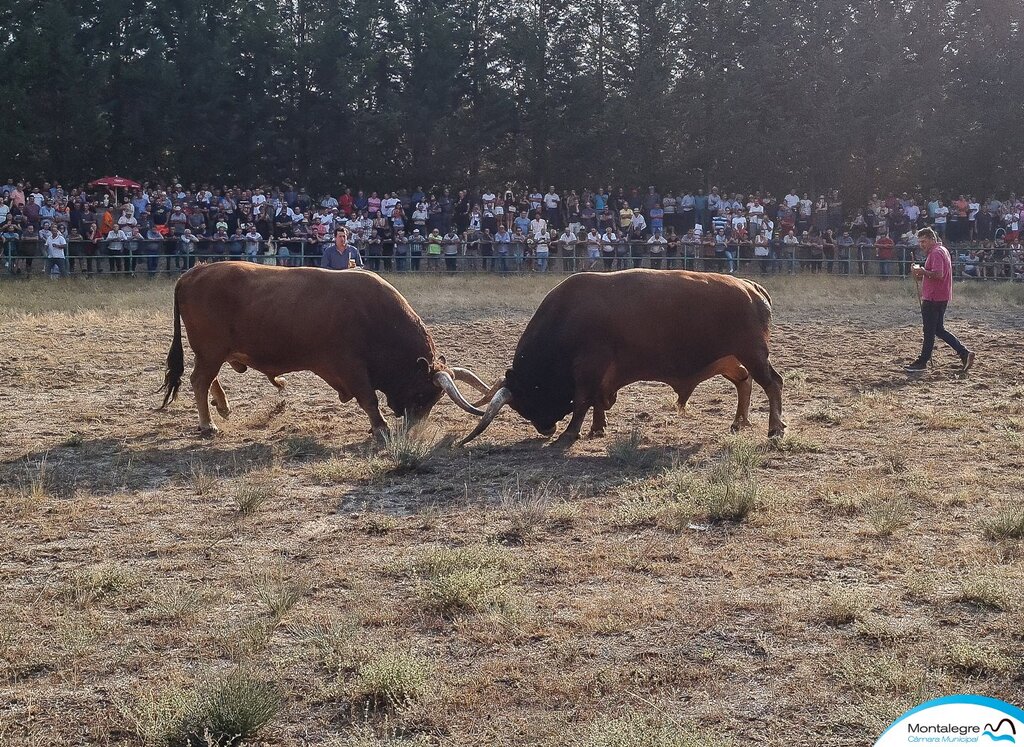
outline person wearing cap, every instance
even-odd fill
[[[960,358],[963,373],[969,370],[975,360],[975,352],[966,348],[957,337],[944,328],[944,314],[952,295],[952,265],[948,250],[939,242],[933,229],[925,228],[917,232],[920,246],[927,256],[924,266],[914,264],[911,270],[916,280],[920,281],[921,310],[923,325],[923,341],[921,355],[904,369],[909,372],[922,372],[926,370],[933,351],[936,336],[951,347]]]

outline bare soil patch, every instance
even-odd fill
[[[221,372],[234,413],[215,440],[200,439],[189,388],[168,412],[154,412],[170,335],[170,282],[0,284],[0,512],[0,744],[158,744],[153,704],[240,673],[273,687],[281,706],[251,742],[266,744],[560,745],[681,744],[859,745],[870,742],[904,709],[931,696],[967,691],[1020,701],[1024,626],[1021,496],[1024,492],[1023,291],[1011,287],[959,289],[947,325],[979,353],[975,370],[962,376],[949,349],[937,349],[934,369],[910,379],[897,368],[917,354],[921,334],[912,286],[818,278],[768,279],[777,310],[772,361],[786,379],[784,401],[790,436],[776,447],[766,443],[767,399],[755,386],[752,432],[729,436],[735,393],[725,380],[702,385],[682,418],[667,387],[642,383],[624,390],[609,417],[608,436],[555,451],[510,411],[466,450],[449,446],[473,421],[444,400],[432,414],[436,444],[415,468],[399,472],[370,442],[366,418],[311,375],[292,374],[283,397],[259,375]],[[553,279],[416,279],[397,281],[450,360],[492,380],[509,364],[519,334]]]

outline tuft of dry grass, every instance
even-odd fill
[[[277,497],[278,486],[272,481],[264,480],[244,481],[237,485],[233,494],[232,499],[235,512],[238,517],[247,518],[253,516],[267,501]]]
[[[148,606],[149,613],[147,617],[153,621],[165,620],[181,622],[194,616],[202,606],[202,595],[199,590],[180,583],[173,584],[154,592],[151,596]]]
[[[885,538],[891,537],[896,532],[909,526],[912,515],[911,506],[906,497],[894,491],[884,490],[879,490],[866,500],[863,507],[864,513],[878,537]]]
[[[300,435],[286,437],[276,445],[276,452],[282,461],[300,461],[312,459],[322,459],[328,456],[328,450],[317,437]]]
[[[808,421],[822,424],[830,426],[839,426],[842,422],[842,415],[839,409],[834,403],[830,402],[811,412],[807,417]]]
[[[643,427],[638,421],[634,421],[628,434],[614,438],[607,447],[607,452],[610,459],[622,469],[633,471],[645,471],[658,465],[663,459],[662,453],[657,449],[647,445]]]
[[[195,495],[200,496],[206,496],[212,494],[219,485],[221,480],[213,473],[209,469],[204,463],[196,459],[190,459],[185,474],[185,478]]]
[[[982,531],[987,538],[994,540],[1013,540],[1024,539],[1024,505],[1004,505],[992,516],[982,519],[981,524]]]
[[[291,578],[286,574],[283,560],[260,572],[253,572],[252,579],[257,598],[261,601],[273,620],[278,621],[299,601],[309,588],[309,582],[303,577]]]
[[[836,586],[827,590],[823,595],[819,604],[819,615],[822,620],[833,625],[844,625],[852,623],[864,617],[871,607],[870,599],[864,589],[845,586]]]
[[[523,543],[533,538],[547,521],[553,501],[553,488],[550,480],[537,485],[523,485],[518,476],[515,481],[507,482],[502,486],[500,504],[505,524],[498,536],[503,541]]]
[[[392,429],[384,444],[384,459],[376,458],[371,461],[371,472],[378,474],[390,474],[397,475],[427,472],[426,463],[433,455],[449,445],[448,439],[442,439],[439,429],[431,424],[410,429],[404,422]]]
[[[953,595],[953,601],[964,603],[991,610],[1002,611],[1013,609],[1016,605],[1016,588],[1005,584],[996,579],[983,575],[972,575],[960,581]]]

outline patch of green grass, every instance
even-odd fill
[[[1002,507],[993,515],[982,520],[981,527],[984,534],[987,538],[994,540],[1018,540],[1024,538],[1024,504],[1008,505]]]
[[[243,669],[236,669],[225,675],[216,677],[189,690],[173,687],[161,693],[143,695],[134,706],[122,707],[122,711],[138,737],[146,747],[232,747],[256,736],[278,713],[282,704],[280,692],[274,684]]]
[[[1019,664],[996,648],[984,643],[962,637],[955,637],[947,640],[943,654],[943,660],[946,666],[957,672],[972,676],[1006,676],[1013,672]]]
[[[438,548],[426,551],[412,563],[411,571],[417,582],[417,596],[425,607],[443,616],[452,616],[461,612],[473,612],[491,608],[503,608],[509,605],[510,586],[518,574],[516,566],[508,554],[487,546],[458,548]]]
[[[555,743],[577,747],[729,747],[734,744],[733,740],[717,731],[705,730],[697,726],[675,722],[662,715],[631,714],[618,717],[601,717],[579,732]]]
[[[354,702],[371,710],[393,710],[421,698],[433,684],[433,672],[428,662],[424,659],[409,653],[399,652],[391,652],[378,655],[359,666],[352,684],[351,697]]]
[[[953,601],[965,603],[992,610],[1003,611],[1010,609],[1014,606],[1015,598],[1015,591],[993,579],[984,576],[974,575],[961,581],[953,596]]]

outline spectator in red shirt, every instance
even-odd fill
[[[884,233],[875,241],[876,255],[879,262],[879,274],[883,277],[888,277],[890,273],[890,263],[894,257],[894,251],[895,243],[891,237]]]
[[[928,227],[918,232],[920,248],[927,256],[924,267],[914,264],[911,269],[914,277],[921,282],[921,308],[924,337],[922,351],[919,358],[904,368],[909,372],[925,371],[933,350],[935,337],[949,345],[959,355],[962,365],[962,370],[966,372],[974,363],[975,353],[969,350],[951,333],[945,330],[943,322],[945,310],[952,296],[952,265],[948,250],[938,242],[935,232]]]

